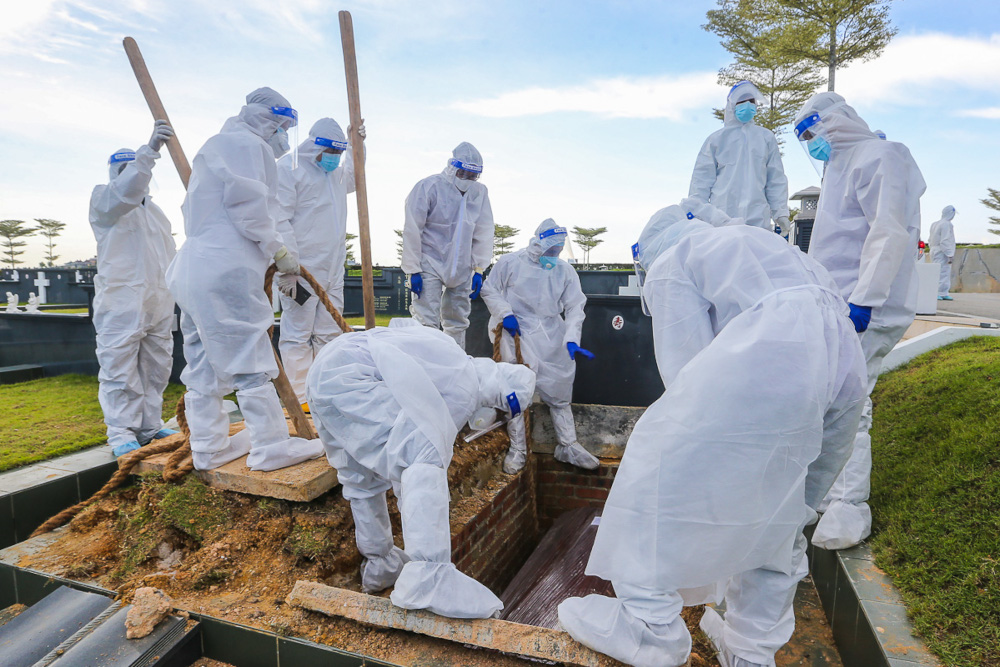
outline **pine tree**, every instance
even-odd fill
[[[54,254],[55,239],[60,236],[67,224],[51,219],[35,219],[35,222],[39,224],[38,230],[41,235],[47,239],[47,260],[49,268],[54,266],[55,260],[61,256]]]
[[[357,235],[350,233],[346,233],[345,239],[346,247],[345,267],[347,266],[354,265],[358,263],[354,254],[353,247],[353,241],[357,239]]]
[[[496,256],[507,254],[513,250],[514,244],[512,238],[519,233],[519,230],[508,225],[498,224],[494,226],[494,252]]]
[[[403,256],[403,250],[404,246],[403,239],[403,230],[397,229],[393,231],[397,237],[396,246],[398,260],[401,264]]]
[[[38,229],[25,227],[25,222],[21,220],[4,220],[0,222],[0,235],[4,240],[3,254],[6,255],[5,261],[9,263],[11,270],[23,262],[17,258],[25,252],[19,249],[25,247],[27,243],[18,239],[33,235]]]
[[[988,196],[980,201],[983,205],[992,210],[1000,212],[1000,190],[992,188],[987,188],[988,192]],[[1000,215],[988,217],[988,224],[993,225],[1000,226]],[[1000,235],[1000,229],[991,229],[987,230],[993,234]]]
[[[590,228],[586,228],[575,226],[572,231],[576,239],[576,243],[583,250],[584,256],[584,264],[589,264],[589,259],[590,251],[604,241],[596,237],[607,232],[607,227]]]

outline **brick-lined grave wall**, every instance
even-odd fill
[[[537,488],[538,518],[541,531],[547,529],[559,515],[569,510],[581,507],[603,508],[618,469],[618,461],[607,465],[604,461],[597,470],[587,471],[556,461],[551,455],[535,454],[533,458],[537,461],[538,484]]]

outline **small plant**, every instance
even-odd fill
[[[218,585],[223,583],[229,579],[233,573],[229,570],[218,568],[209,571],[197,578],[192,587],[197,590],[204,590],[209,588],[214,585]]]
[[[331,541],[328,527],[316,523],[297,521],[294,525],[290,534],[283,545],[285,550],[295,556],[312,560],[316,560],[330,553],[335,546]]]
[[[168,486],[159,505],[160,517],[163,523],[185,534],[200,543],[211,535],[228,525],[228,519],[220,504],[216,493],[193,476],[188,475],[181,484]]]

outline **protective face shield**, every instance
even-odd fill
[[[639,242],[632,245],[632,252],[635,275],[636,275],[640,293],[640,300],[643,314],[647,316],[652,316],[645,301],[642,291],[646,276],[646,271],[642,266],[639,259]]]
[[[756,115],[757,109],[755,102],[752,100],[747,100],[737,104],[734,109],[734,114],[741,123],[747,123]]]
[[[455,178],[456,187],[463,192],[467,192],[470,187],[472,182],[478,181],[482,173],[483,167],[474,163],[463,161],[452,157],[449,161],[449,165],[456,169]]]
[[[829,133],[824,126],[819,114],[813,113],[805,118],[794,127],[795,134],[818,174],[822,177],[823,169],[823,163],[829,160],[832,153],[832,147],[829,142],[828,137]]]
[[[887,136],[884,131],[877,129],[875,131],[874,129],[874,134],[878,137],[883,140],[887,140]]]
[[[298,164],[298,115],[295,109],[285,106],[271,106],[270,109],[280,127],[268,141],[278,158],[292,150],[292,167],[296,168]]]
[[[109,169],[109,176],[110,180],[114,180],[124,169],[128,163],[135,160],[135,151],[122,150],[115,153],[110,156],[108,161]]]
[[[553,227],[543,231],[538,234],[538,242],[542,252],[539,258],[539,261],[543,269],[550,270],[556,266],[559,255],[564,247],[568,234],[566,228],[562,227]]]

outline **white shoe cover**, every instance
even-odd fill
[[[722,667],[775,667],[774,660],[764,664],[751,662],[737,656],[725,646],[724,638],[725,622],[715,609],[706,608],[699,626],[709,639],[718,653],[716,657]]]
[[[846,549],[857,545],[870,535],[872,520],[870,507],[865,503],[853,504],[838,500],[831,503],[819,520],[812,538],[812,545],[828,550],[835,550]]]
[[[361,582],[363,593],[376,593],[384,590],[395,584],[403,567],[410,559],[406,552],[394,546],[387,556],[375,558],[364,558],[361,568]]]
[[[558,445],[555,447],[554,458],[559,461],[570,464],[583,469],[589,470],[593,470],[598,468],[600,464],[599,460],[587,451],[578,443],[574,443],[568,446]]]
[[[573,639],[588,647],[634,667],[677,667],[687,664],[691,648],[691,636],[679,615],[674,621],[661,626],[651,626],[630,613],[619,599],[595,594],[581,598],[568,598],[558,605],[559,623]]]
[[[253,447],[247,459],[247,464],[250,469],[256,471],[271,471],[295,465],[304,461],[317,458],[325,453],[321,439],[308,440],[296,437],[291,437],[286,440],[263,446]]]
[[[247,454],[250,450],[250,433],[245,429],[228,437],[228,444],[224,449],[211,453],[192,451],[192,459],[196,470],[203,471],[212,470],[241,457]]]
[[[526,452],[518,450],[512,446],[508,451],[502,464],[502,469],[505,474],[515,474],[524,468],[526,463]]]
[[[487,587],[461,572],[451,563],[423,561],[412,561],[404,565],[390,596],[391,604],[404,609],[424,609],[445,617],[470,619],[489,618],[502,609],[504,605]]]

